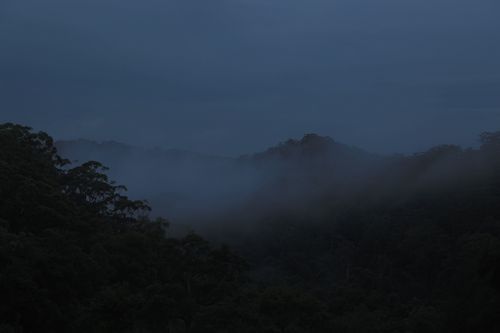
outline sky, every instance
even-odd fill
[[[454,143],[469,146],[476,144],[478,133],[500,129],[500,1],[494,0],[45,0],[0,0],[0,122],[17,122],[48,132],[57,139],[82,138],[119,141],[140,146],[183,149],[230,156],[258,151],[291,137],[297,138],[312,132],[372,151],[384,153],[421,151],[439,143]]]

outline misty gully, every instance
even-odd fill
[[[235,159],[222,159],[178,152],[153,152],[125,146],[73,143],[55,144],[49,135],[17,124],[0,124],[0,332],[420,332],[499,332],[500,324],[500,132],[481,134],[481,147],[472,150],[446,144],[415,155],[379,156],[310,133],[300,140],[290,140],[264,152]],[[125,189],[108,179],[108,174],[130,179],[133,196],[143,195],[151,203],[127,197]],[[172,230],[184,224],[200,233],[180,232],[174,238]],[[110,171],[92,157],[96,149],[109,163]],[[201,174],[197,196],[189,172]],[[68,159],[78,155],[81,164],[70,164]],[[162,168],[148,170],[154,161]],[[150,217],[160,213],[171,220]],[[133,168],[127,169],[127,161],[133,161]]]

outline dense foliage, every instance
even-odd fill
[[[451,145],[439,146],[413,156],[395,156],[376,159],[369,167],[373,172],[349,194],[340,195],[337,187],[318,195],[315,203],[308,203],[305,209],[296,209],[291,213],[281,212],[270,216],[257,228],[259,235],[245,235],[244,255],[256,268],[256,276],[267,283],[285,283],[313,294],[326,305],[333,331],[346,332],[497,332],[500,328],[500,133],[482,133],[480,149],[464,149]],[[309,146],[297,141],[279,147],[279,156],[288,155],[282,152],[290,149],[303,155]],[[340,183],[340,192],[345,192],[345,187]]]
[[[231,241],[239,256],[223,246],[214,246],[195,233],[176,239],[169,236],[167,220],[149,220],[147,202],[131,200],[124,195],[124,189],[108,179],[101,164],[93,161],[74,167],[58,156],[51,137],[19,125],[3,124],[0,128],[0,332],[497,332],[500,327],[500,133],[483,133],[481,149],[464,150],[455,146],[441,146],[410,157],[398,156],[380,160],[373,157],[374,171],[347,196],[339,198],[337,190],[324,191],[307,204],[307,209],[271,214],[244,233],[231,232]],[[344,155],[359,160],[361,152],[345,150]],[[299,142],[291,142],[295,156],[302,153]],[[308,136],[308,142],[324,145],[317,137]],[[284,145],[278,153],[289,157]]]
[[[29,128],[11,124],[0,125],[0,332],[89,332],[93,331],[112,332],[140,331],[145,332],[195,330],[218,325],[212,322],[207,313],[217,311],[234,296],[242,280],[243,262],[225,248],[213,248],[203,239],[193,234],[180,239],[166,238],[166,220],[149,221],[144,215],[149,209],[145,202],[128,200],[122,193],[123,188],[114,184],[102,173],[103,167],[97,162],[89,162],[72,169],[57,155],[51,138],[46,133],[32,133]]]

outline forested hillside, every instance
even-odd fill
[[[130,200],[122,194],[124,188],[108,181],[101,164],[91,161],[74,168],[61,168],[68,162],[58,157],[51,138],[46,133],[33,133],[28,128],[11,124],[0,125],[0,332],[121,332],[204,331],[208,328],[221,326],[217,322],[229,319],[226,315],[219,318],[209,314],[225,308],[242,286],[244,262],[225,248],[211,247],[205,240],[193,234],[180,239],[168,238],[168,223],[161,219],[150,221],[146,216],[149,208],[145,202]]]
[[[263,171],[259,185],[248,199],[218,221],[211,218],[212,228],[203,232],[212,242],[192,233],[178,239],[170,236],[167,219],[148,218],[150,208],[147,202],[128,199],[124,188],[108,179],[106,168],[97,161],[81,162],[75,165],[60,157],[50,135],[11,123],[0,125],[0,332],[367,332],[497,332],[500,328],[500,133],[482,133],[480,149],[465,149],[455,146],[439,146],[426,152],[409,156],[378,156],[314,135],[287,142],[266,152],[237,159],[235,163]]]

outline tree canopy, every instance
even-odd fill
[[[170,237],[167,219],[150,219],[148,202],[128,199],[125,187],[114,183],[105,175],[106,167],[93,160],[74,167],[58,155],[51,136],[24,126],[9,123],[0,125],[0,332],[351,332],[497,332],[500,327],[500,186],[499,178],[500,133],[483,133],[479,149],[464,149],[454,146],[440,146],[420,154],[390,158],[362,191],[341,202],[334,202],[327,193],[310,204],[310,214],[279,214],[257,223],[254,233],[232,234],[233,251],[226,246],[212,244],[201,236],[191,233],[183,237]],[[317,145],[318,138],[310,135],[304,143]],[[301,142],[288,143],[296,150]]]

